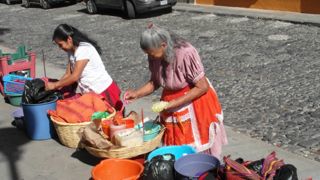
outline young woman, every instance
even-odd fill
[[[153,25],[142,33],[140,41],[140,45],[142,49],[148,56],[149,68],[151,72],[151,78],[147,83],[138,89],[134,90],[127,90],[126,100],[133,100],[150,94],[160,87],[164,88],[163,89],[161,100],[169,103],[160,114],[161,120],[166,128],[164,139],[164,145],[178,145],[187,144],[192,146],[199,152],[210,153],[219,158],[221,152],[221,148],[227,141],[223,124],[223,114],[216,92],[207,79],[205,75],[204,69],[197,51],[189,42],[166,30]]]
[[[120,97],[121,92],[118,86],[112,79],[106,70],[100,56],[101,52],[101,49],[95,41],[91,39],[85,34],[81,32],[77,29],[67,24],[59,24],[54,31],[52,39],[61,49],[67,52],[68,58],[68,63],[66,71],[62,78],[56,82],[50,82],[46,84],[46,90],[53,90],[60,89],[67,86],[71,86],[76,83],[80,90],[81,94],[91,92],[95,92],[96,94],[100,94],[105,97],[108,102],[119,111],[122,107],[122,103]]]

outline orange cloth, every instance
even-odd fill
[[[203,95],[192,102],[193,106],[199,133],[200,137],[201,144],[206,144],[209,140],[209,127],[211,123],[218,123],[219,121],[215,115],[221,113],[222,111],[218,98],[216,94],[212,88],[208,88],[210,89]],[[181,122],[181,117],[186,115],[190,113],[187,108],[186,110],[180,112],[166,113],[161,113],[162,119],[166,119],[171,116],[175,117],[177,119],[177,123],[163,122],[166,128],[166,132],[164,136],[164,141],[166,145],[174,145],[191,144],[195,142],[194,136],[194,132],[192,129],[192,124],[190,119],[187,121]],[[181,90],[175,91],[164,90],[162,96],[162,100],[166,101],[170,101],[186,94],[190,89],[189,85]]]
[[[87,122],[91,120],[91,117],[94,112],[99,112],[97,111],[103,112],[107,111],[111,113],[112,113],[110,109],[112,109],[110,105],[103,98],[103,97],[94,93],[87,93],[77,98],[73,99],[58,100],[56,110],[49,110],[48,113],[49,115],[54,117],[56,121],[71,123],[76,123]]]

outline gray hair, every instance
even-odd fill
[[[183,46],[186,46],[186,40],[185,40],[174,33],[154,25],[143,32],[142,33],[140,39],[140,46],[143,50],[147,50],[156,48],[160,48],[161,44],[161,43],[165,42],[167,44],[167,48],[165,49],[165,53],[164,60],[169,63],[173,62],[175,59],[175,54],[174,50],[175,48],[179,48]]]

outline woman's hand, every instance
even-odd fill
[[[127,90],[125,95],[124,100],[130,101],[143,97],[152,93],[156,89],[152,81],[151,80],[146,83],[146,84],[139,88],[135,90],[130,89],[128,90]]]
[[[177,107],[177,101],[176,100],[172,100],[168,102],[168,105],[166,105],[163,111],[169,111]]]
[[[124,100],[131,101],[137,99],[138,97],[137,91],[133,90],[130,90],[130,89],[126,91],[126,96],[125,94]]]
[[[55,90],[56,88],[56,83],[54,82],[47,82],[45,86],[45,90],[47,91],[51,90]]]

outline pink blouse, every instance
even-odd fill
[[[193,85],[199,81],[205,75],[203,66],[199,55],[196,49],[192,45],[188,43],[186,47],[182,47],[178,49],[175,49],[175,54],[176,58],[173,62],[169,63],[163,60],[158,60],[149,58],[149,68],[151,72],[151,79],[156,86],[161,86],[165,89],[170,90],[178,90],[183,88],[189,85]]]

